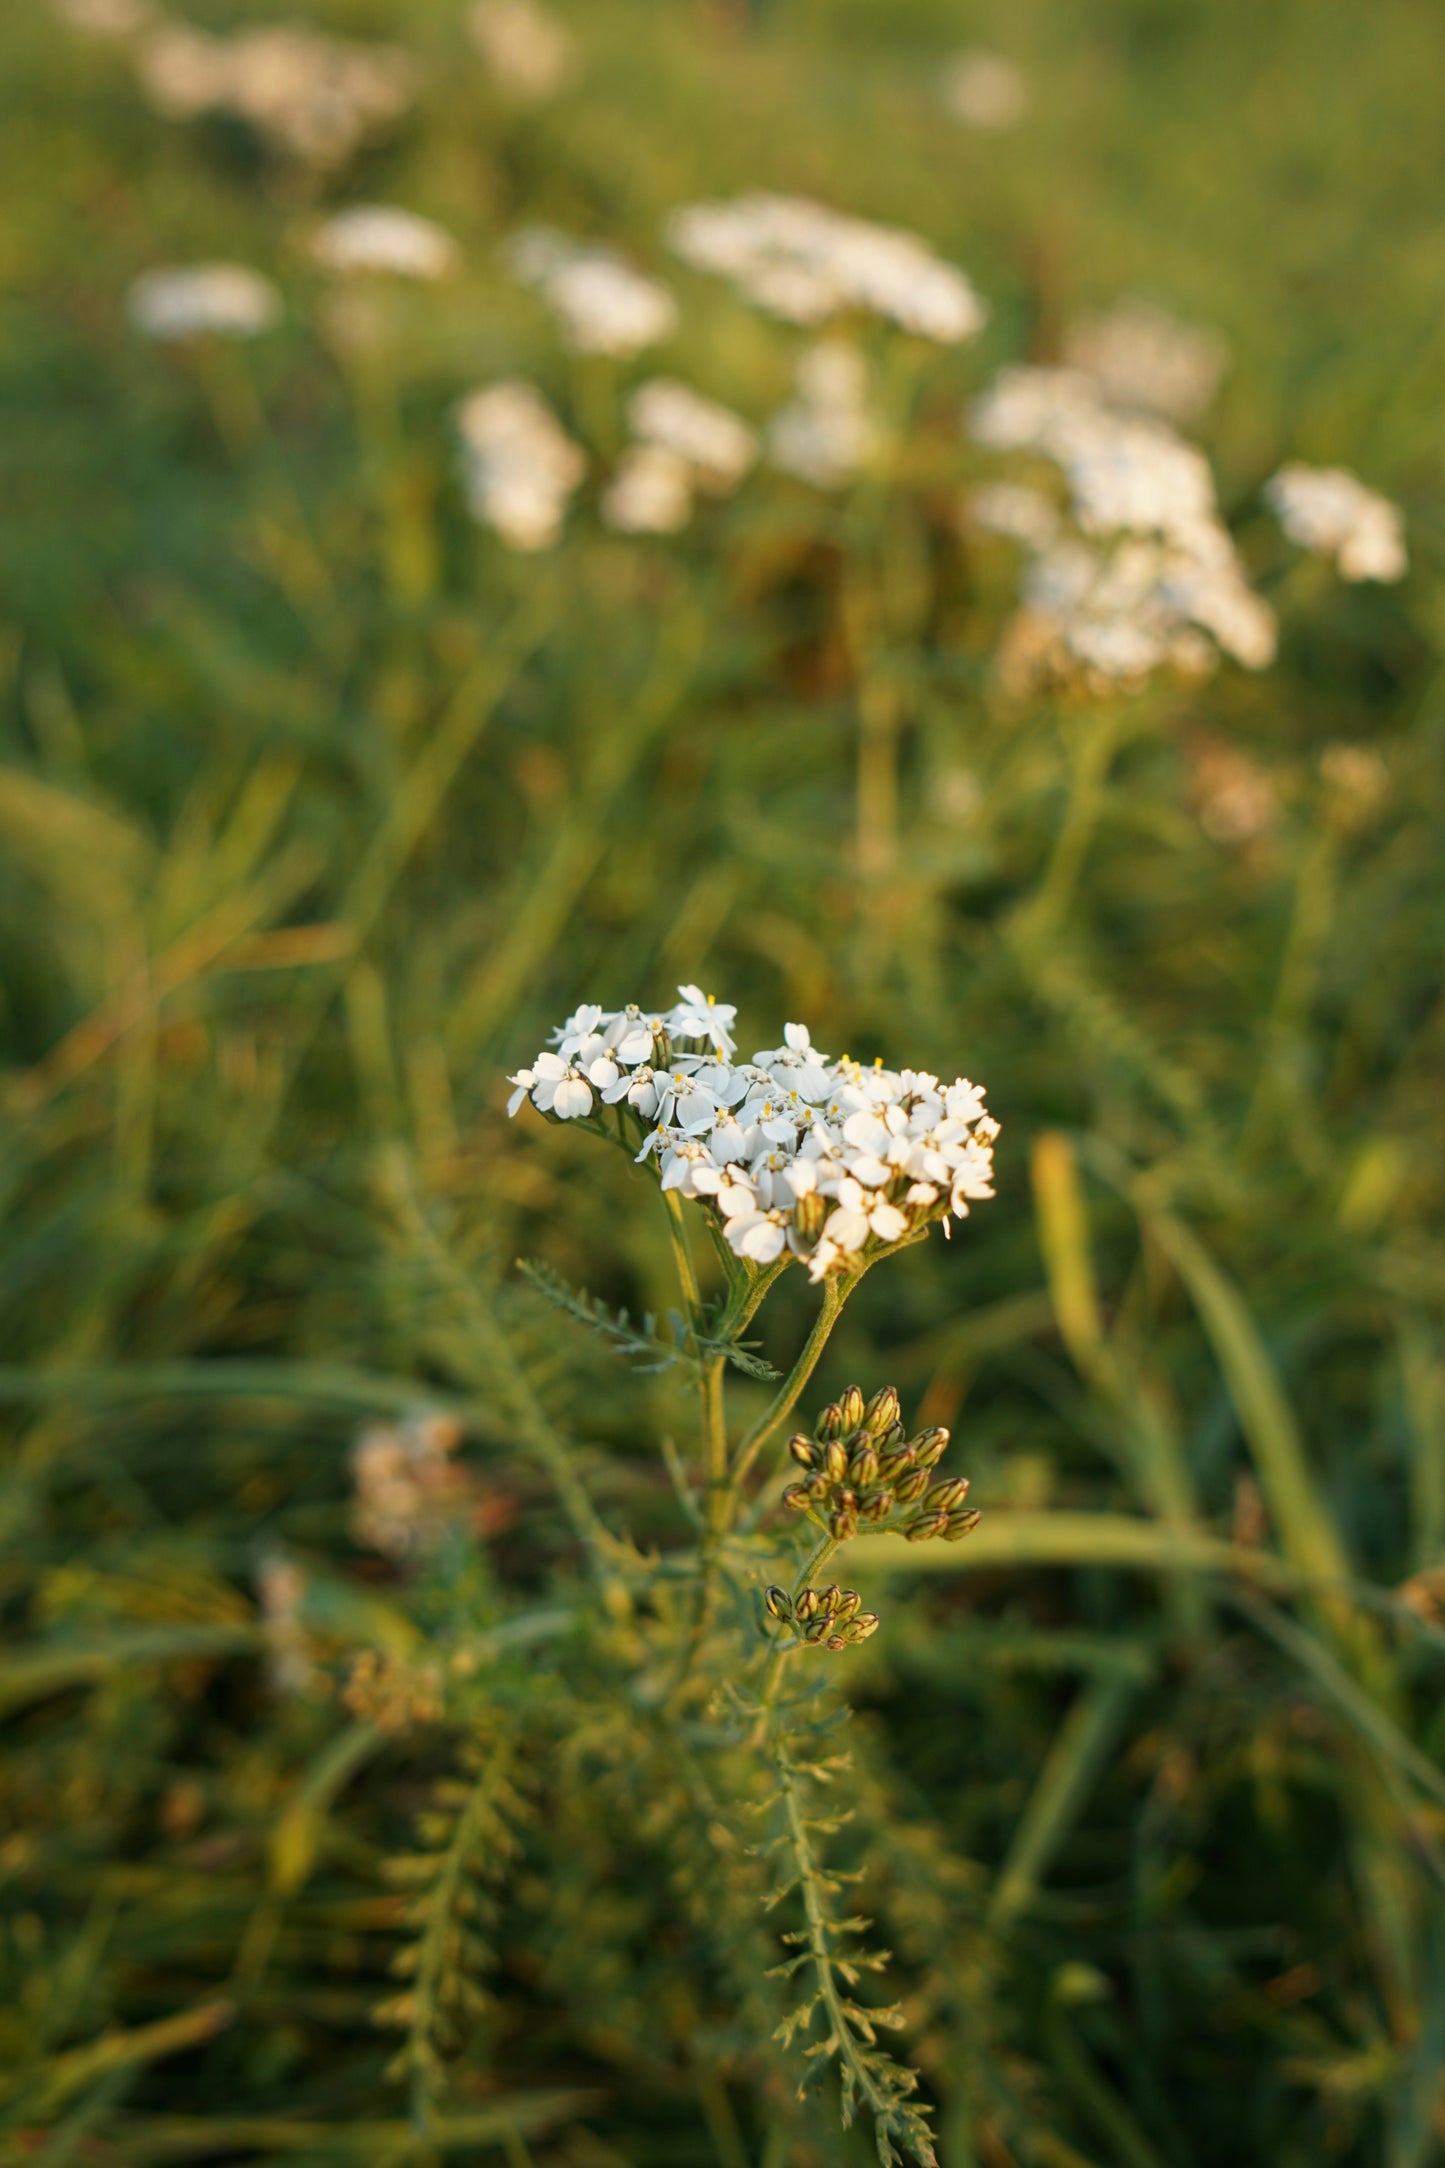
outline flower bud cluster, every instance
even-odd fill
[[[836,1652],[871,1637],[881,1623],[878,1614],[862,1611],[859,1593],[833,1584],[823,1588],[804,1587],[794,1598],[776,1584],[768,1588],[763,1601],[770,1617],[791,1627],[803,1641]]]
[[[527,1101],[555,1120],[600,1119],[612,1108],[622,1136],[640,1140],[639,1161],[656,1155],[662,1186],[716,1214],[729,1249],[752,1264],[767,1266],[788,1254],[805,1260],[815,1281],[887,1249],[935,1221],[966,1218],[971,1202],[992,1197],[993,1146],[999,1126],[987,1113],[982,1090],[964,1077],[945,1084],[928,1072],[867,1067],[845,1056],[835,1060],[813,1047],[807,1026],[789,1023],[783,1045],[738,1062],[731,1030],[737,1011],[686,985],[676,1006],[662,1014],[584,1006],[553,1033],[554,1046],[512,1077],[511,1115]]]
[[[865,1403],[861,1390],[854,1385],[822,1412],[813,1434],[797,1433],[789,1441],[789,1453],[806,1474],[783,1492],[782,1503],[792,1511],[811,1511],[824,1521],[835,1541],[844,1542],[865,1531],[900,1533],[914,1543],[936,1537],[955,1542],[972,1531],[981,1515],[966,1505],[969,1478],[930,1479],[949,1443],[949,1431],[935,1426],[909,1438],[901,1420],[897,1390],[887,1387]]]

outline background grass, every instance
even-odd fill
[[[538,1578],[551,1509],[518,1455],[517,1361],[554,1410],[571,1406],[599,1510],[665,1529],[652,1437],[680,1420],[669,1396],[569,1347],[504,1275],[524,1251],[639,1309],[668,1300],[665,1235],[576,1139],[502,1117],[500,1078],[580,998],[661,1000],[686,977],[740,1000],[747,1046],[804,1016],[821,1044],[981,1077],[1002,1123],[1000,1201],[867,1283],[822,1382],[894,1380],[926,1419],[952,1423],[986,1521],[973,1543],[888,1584],[888,1625],[853,1671],[877,1797],[866,1864],[949,2164],[1375,2163],[1416,2168],[1445,2154],[1440,1573],[1445,1572],[1442,1175],[1442,155],[1445,17],[1424,1],[969,6],[913,0],[775,0],[754,10],[601,0],[570,11],[588,63],[577,91],[522,114],[496,96],[444,0],[315,1],[312,20],[407,42],[426,69],[416,118],[322,188],[230,128],[163,124],[117,58],[18,3],[0,21],[0,969],[4,1483],[3,2158],[69,2161],[425,2159],[371,2023],[398,1924],[386,1873],[433,1762],[425,1742],[344,1767],[344,1712],[274,1695],[257,1660],[256,1561],[278,1543],[308,1563],[345,1638],[410,1632],[390,1576],[348,1541],[346,1453],[360,1419],[429,1397],[465,1412],[469,1450],[516,1518],[485,1569],[503,1583]],[[584,502],[552,556],[517,560],[467,523],[453,471],[450,407],[490,374],[532,373],[600,457],[618,444],[624,370],[567,361],[495,246],[523,215],[609,235],[661,268],[660,220],[678,200],[754,185],[794,188],[918,229],[970,270],[994,309],[979,347],[907,362],[911,479],[826,501],[774,477],[663,546],[611,537]],[[1253,568],[1283,618],[1279,667],[1097,708],[1000,705],[988,682],[1006,575],[958,538],[959,406],[1003,359],[1052,357],[1071,314],[1138,289],[1227,332],[1236,360],[1206,442]],[[603,1749],[517,1885],[458,2158],[587,2164],[864,2160],[867,2141],[800,2135],[754,2086],[748,2043],[675,1985],[694,1922],[666,1894],[624,1773]],[[371,358],[338,357],[297,238],[321,201],[397,200],[444,220],[467,251],[456,287],[381,296]],[[1401,590],[1347,589],[1285,552],[1255,493],[1285,456],[1345,461],[1405,504],[1413,571]],[[265,267],[288,293],[285,329],[199,368],[129,335],[123,289],[148,264],[221,255]],[[795,338],[674,268],[684,326],[667,366],[760,419],[787,390]],[[1028,74],[1030,114],[1008,137],[967,136],[934,103],[940,57],[970,40],[999,44]],[[1229,844],[1200,821],[1201,758],[1247,754],[1273,793],[1263,833]],[[460,1319],[402,1193],[424,1198],[507,1348]],[[1318,756],[1342,739],[1381,756],[1378,803],[1331,786]],[[791,1352],[808,1297],[785,1282],[767,1344]]]

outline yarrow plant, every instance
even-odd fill
[[[534,1288],[641,1368],[686,1367],[699,1385],[700,1439],[694,1459],[669,1446],[667,1468],[697,1539],[694,1549],[668,1555],[661,1648],[639,1643],[644,1675],[630,1687],[631,1705],[653,1707],[672,1755],[689,1755],[689,1803],[715,1833],[741,1807],[749,1818],[748,1853],[769,1863],[755,1894],[769,1907],[797,1907],[770,1977],[791,1985],[774,2007],[775,2041],[804,2050],[803,2099],[834,2074],[844,2123],[868,2111],[881,2163],[936,2162],[926,2113],[916,2100],[916,2078],[883,2050],[881,2034],[904,2023],[900,2011],[865,1997],[859,1983],[887,1960],[859,1942],[866,1923],[837,1917],[833,1900],[844,1878],[825,1858],[829,1838],[849,1816],[825,1812],[823,1795],[848,1762],[822,1744],[842,1716],[833,1666],[880,1631],[881,1615],[824,1571],[839,1548],[869,1536],[957,1542],[977,1524],[966,1477],[940,1468],[949,1434],[937,1426],[909,1434],[895,1389],[850,1387],[802,1429],[788,1426],[845,1303],[871,1267],[991,1198],[996,1124],[976,1083],[825,1054],[802,1023],[787,1024],[782,1043],[739,1058],[736,1008],[686,984],[670,1008],[581,1006],[553,1030],[550,1044],[511,1077],[510,1116],[530,1107],[550,1122],[618,1144],[659,1193],[668,1218],[682,1301],[667,1338],[569,1287],[543,1265],[523,1268]],[[822,1292],[815,1321],[789,1373],[773,1370],[744,1336],[773,1283],[795,1263]],[[776,1387],[765,1409],[738,1436],[724,1399],[730,1369]],[[695,1227],[711,1238],[722,1288],[706,1299],[689,1240]]]

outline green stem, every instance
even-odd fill
[[[822,1306],[800,1356],[766,1412],[741,1441],[731,1474],[732,1489],[739,1490],[759,1453],[788,1418],[810,1378],[841,1312],[861,1273],[844,1279],[825,1281]]]

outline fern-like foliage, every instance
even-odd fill
[[[417,1820],[418,1851],[390,1862],[391,1877],[413,1890],[405,1911],[411,1938],[394,1957],[391,1970],[409,1984],[377,2010],[377,2022],[402,2028],[406,2037],[387,2074],[411,2079],[419,2104],[435,2104],[448,2059],[462,2046],[468,2023],[486,2008],[488,1999],[482,1982],[494,1958],[485,1936],[497,1909],[497,1890],[520,1847],[516,1829],[527,1809],[518,1785],[518,1744],[514,1731],[499,1731],[482,1743],[468,1742],[459,1756],[458,1773],[436,1784],[432,1804]]]
[[[900,2030],[904,2020],[898,2006],[861,2003],[855,1992],[863,1975],[882,1973],[892,1953],[868,1947],[863,1939],[872,1923],[867,1918],[839,1915],[835,1902],[856,1876],[825,1865],[826,1842],[852,1818],[847,1805],[827,1809],[823,1798],[848,1772],[849,1756],[820,1757],[806,1748],[806,1732],[798,1725],[790,1733],[780,1721],[771,1728],[770,1756],[778,1787],[769,1802],[775,1829],[766,1850],[783,1868],[769,1901],[773,1907],[796,1895],[804,1925],[782,1936],[794,1952],[773,1974],[802,1985],[802,1996],[780,2025],[776,2037],[786,2046],[800,2040],[810,2068],[800,2094],[836,2066],[843,2123],[848,2127],[861,2106],[871,2113],[882,2168],[899,2168],[906,2155],[923,2168],[938,2168],[927,2112],[916,2103],[917,2075],[891,2058],[880,2041],[880,2032]]]
[[[639,1374],[653,1374],[681,1364],[694,1369],[710,1361],[724,1360],[744,1374],[762,1382],[775,1381],[781,1374],[757,1353],[754,1344],[731,1338],[717,1338],[692,1330],[680,1312],[670,1310],[666,1319],[666,1338],[659,1332],[657,1316],[648,1312],[636,1323],[625,1308],[613,1309],[585,1289],[575,1288],[551,1267],[538,1259],[519,1260],[518,1272],[542,1298],[598,1336]]]

